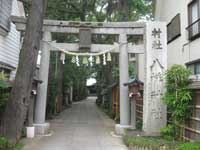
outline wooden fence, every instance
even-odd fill
[[[112,112],[116,113],[115,114],[115,118],[116,120],[119,119],[120,115],[120,110],[119,106],[120,108],[119,104],[120,106],[119,102],[120,104],[119,97],[119,86],[120,85],[117,84],[113,85],[112,90]]]
[[[200,88],[195,88],[197,89],[192,89],[193,93],[193,102],[192,106],[188,106],[192,109],[192,115],[189,120],[186,121],[185,125],[180,126],[180,128],[182,128],[183,133],[182,138],[187,141],[191,141],[195,140],[200,139]],[[136,120],[142,122],[143,120],[143,86],[135,84],[131,84],[130,86],[129,84],[129,92],[134,94],[133,97],[136,101]],[[116,85],[112,87],[112,104],[113,112],[115,112],[117,117],[119,117],[119,87],[116,83]]]
[[[136,102],[136,121],[138,122],[142,122],[143,120],[143,85],[142,83],[134,82],[130,84],[129,85],[129,92],[131,95],[130,94],[131,100],[135,100]]]
[[[188,140],[195,140],[200,139],[200,89],[193,89],[193,104],[192,106],[188,106],[192,109],[192,115],[188,121],[186,121],[186,124],[180,127],[184,129],[183,135],[183,139]]]
[[[182,138],[187,141],[193,141],[199,139],[200,139],[200,89],[192,89],[193,91],[193,101],[192,106],[188,106],[192,109],[192,115],[189,120],[186,121],[185,125],[180,126],[183,130]],[[140,86],[140,88],[136,88],[133,86],[129,87],[130,92],[139,93],[141,94],[139,95],[135,95],[134,99],[136,99],[136,119],[142,122],[143,120],[143,91]]]

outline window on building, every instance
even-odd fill
[[[167,35],[168,43],[172,42],[174,40],[180,36],[181,34],[181,25],[180,18],[180,14],[177,14],[171,21],[167,26]]]
[[[191,70],[191,71],[193,75],[198,75],[199,74],[200,76],[200,60],[195,61],[191,62],[190,62],[185,65]]]
[[[12,0],[0,0],[0,33],[1,35],[5,35],[9,32],[10,28],[10,18],[12,6]]]
[[[200,0],[193,0],[188,6],[188,17],[189,27],[188,25],[187,29],[189,33],[189,40],[193,40],[197,38],[198,36],[199,38],[200,32]]]

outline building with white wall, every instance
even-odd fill
[[[194,74],[200,74],[200,0],[175,0],[177,1],[171,0],[156,0],[155,7],[155,20],[168,22],[167,23],[168,35],[168,67],[170,67],[174,64],[180,64],[185,65],[191,68]]]
[[[11,80],[14,79],[16,72],[18,64],[20,48],[20,32],[17,31],[15,26],[11,21],[10,19],[11,15],[20,16],[25,16],[23,5],[22,3],[16,0],[0,0],[0,72],[2,72],[6,73]]]
[[[168,41],[167,60],[169,69],[173,64],[179,64],[184,65],[191,69],[193,74],[192,78],[195,79],[191,87],[193,90],[193,105],[191,108],[193,115],[186,122],[183,132],[183,138],[187,140],[192,140],[200,138],[200,114],[199,116],[200,108],[200,67],[200,0],[155,0],[155,20],[159,21],[163,21],[167,22]]]

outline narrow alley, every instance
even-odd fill
[[[110,119],[96,106],[95,102],[95,98],[90,97],[86,100],[73,104],[72,108],[66,110],[54,119],[51,122],[52,135],[44,137],[38,137],[29,143],[25,144],[25,150],[126,150],[126,146],[122,143],[122,138],[118,137],[113,134],[114,128],[114,122]]]

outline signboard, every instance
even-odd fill
[[[84,29],[80,29],[79,36],[79,47],[82,51],[83,48],[83,50],[87,49],[85,50],[90,50],[92,41],[91,29],[83,28]]]

